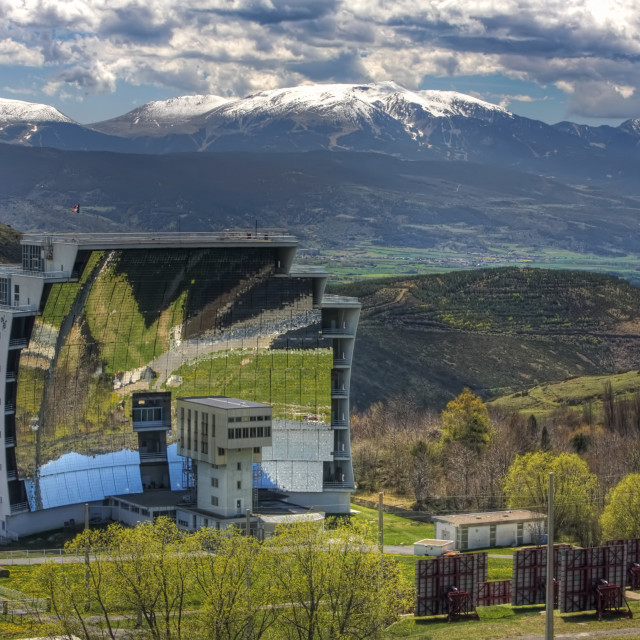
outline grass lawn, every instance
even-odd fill
[[[430,523],[421,522],[412,520],[391,514],[385,513],[383,523],[384,545],[411,545],[415,542],[422,539],[434,538],[434,526]],[[352,520],[357,523],[365,524],[372,529],[372,536],[373,540],[377,540],[378,517],[378,511],[373,509],[354,504],[352,507]]]
[[[463,620],[447,623],[446,616],[437,616],[426,618],[407,617],[391,627],[385,635],[385,640],[394,640],[398,638],[408,638],[418,640],[486,640],[535,635],[545,636],[545,612],[543,606],[512,607],[514,615],[497,619],[473,620]],[[554,613],[554,630],[556,637],[562,634],[580,634],[590,631],[604,631],[611,633],[618,629],[634,628],[640,625],[636,617],[640,614],[640,603],[634,601],[629,604],[636,618],[632,619],[615,616],[606,617],[598,623],[595,612],[568,614]],[[613,636],[607,636],[607,640],[623,637],[627,640],[633,636]]]

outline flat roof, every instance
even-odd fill
[[[147,232],[141,231],[133,233],[58,233],[54,234],[40,233],[25,233],[21,240],[21,245],[74,244],[80,249],[93,250],[146,247],[151,248],[209,247],[222,246],[265,246],[266,244],[280,246],[297,246],[298,242],[294,236],[281,232],[274,232],[266,230],[257,233],[250,231],[245,232],[239,231],[204,232],[199,233],[181,232]]]
[[[181,491],[161,490],[153,490],[145,492],[129,494],[111,495],[110,498],[119,500],[123,502],[127,502],[138,506],[150,508],[157,507],[175,507],[184,503],[184,498],[190,494],[190,491],[185,490]]]
[[[220,396],[198,396],[194,397],[178,397],[178,400],[181,400],[226,410],[252,408],[257,408],[272,409],[272,405],[245,400]]]
[[[445,522],[454,525],[467,525],[496,524],[502,522],[521,522],[544,519],[547,517],[543,514],[527,510],[511,510],[509,511],[487,512],[479,513],[451,515],[433,516],[431,521],[436,521]]]

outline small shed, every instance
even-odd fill
[[[489,512],[453,515],[433,516],[432,520],[435,528],[435,538],[453,541],[455,549],[462,551],[494,547],[516,546],[539,543],[542,535],[546,532],[546,515],[526,510],[509,510],[507,511]]]
[[[448,540],[428,539],[423,539],[413,543],[414,555],[423,556],[429,555],[430,556],[439,556],[449,551],[453,548],[453,541]]]

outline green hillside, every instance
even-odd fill
[[[558,409],[569,407],[581,412],[586,405],[590,405],[591,412],[595,415],[600,415],[602,411],[602,401],[606,386],[610,385],[615,401],[629,401],[640,395],[640,371],[635,369],[627,372],[608,375],[590,376],[582,376],[561,381],[537,386],[521,392],[512,393],[496,398],[490,405],[512,411],[517,411],[528,415],[532,414],[539,418],[545,418]]]
[[[354,404],[360,408],[395,395],[413,396],[423,405],[438,409],[466,386],[488,398],[575,376],[600,375],[637,368],[640,361],[640,289],[616,277],[586,272],[533,269],[504,268],[359,282],[333,287],[332,292],[360,297],[363,308],[356,346],[352,383]]]

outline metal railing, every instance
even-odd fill
[[[24,348],[28,346],[28,342],[27,338],[17,338],[9,340],[9,348]],[[33,310],[38,310],[35,306]],[[16,307],[12,307],[10,308],[16,309]]]
[[[143,452],[139,451],[140,460],[143,461],[162,461],[167,460],[167,452]]]
[[[331,395],[334,397],[346,397],[348,394],[348,390],[343,388],[332,388],[331,391]]]
[[[347,459],[350,457],[350,453],[346,451],[333,451],[332,454],[335,458]]]
[[[16,503],[11,505],[10,510],[12,515],[29,511],[29,503],[25,501],[26,502],[22,502]]]
[[[351,362],[349,359],[343,358],[334,358],[333,363],[334,367],[341,366],[350,366]]]
[[[30,305],[14,305],[0,304],[0,309],[6,311],[10,311],[27,312],[36,313],[38,310],[38,306],[29,304]]]
[[[8,382],[15,382],[17,379],[17,375],[15,371],[11,371],[6,373],[5,377],[5,381]]]
[[[34,277],[46,279],[59,279],[64,278],[68,279],[71,275],[71,271],[42,271],[25,269],[16,265],[8,265],[4,266],[0,266],[0,276],[11,275],[17,275],[29,277]]]
[[[15,446],[16,442],[16,440],[14,436],[5,436],[5,446]]]
[[[262,230],[257,233],[253,230],[230,230],[217,232],[184,232],[110,233],[38,234],[25,234],[22,239],[21,244],[44,244],[42,242],[64,244],[94,244],[103,243],[108,246],[118,246],[135,243],[172,242],[188,242],[208,241],[213,242],[229,240],[233,241],[244,240],[259,240],[297,242],[296,238],[288,234],[273,230]]]
[[[344,427],[348,426],[348,421],[345,419],[332,419],[331,424],[331,426]]]
[[[5,403],[4,411],[5,415],[13,413],[15,413],[15,404],[11,403],[7,403],[6,405]]]
[[[346,488],[350,489],[353,488],[353,482],[343,481],[323,481],[323,488]]]
[[[355,335],[355,331],[352,329],[347,327],[341,328],[322,327],[321,330],[322,334],[326,336],[331,336],[352,337]]]
[[[18,478],[18,474],[16,470],[10,470],[6,472],[6,476],[8,480],[15,480]]]

